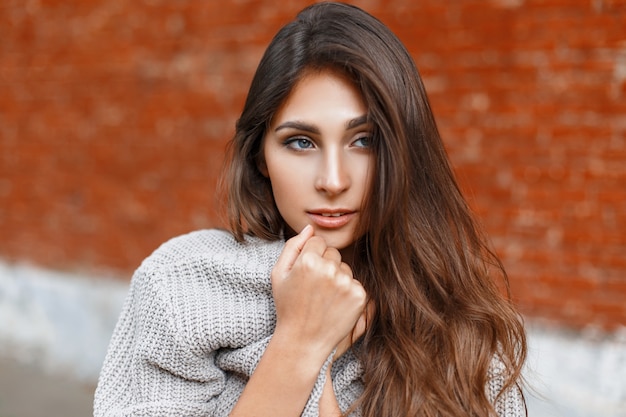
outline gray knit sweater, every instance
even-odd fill
[[[94,416],[227,416],[237,401],[246,383],[264,352],[275,327],[275,314],[270,281],[270,272],[283,248],[284,242],[270,242],[250,237],[245,245],[236,242],[229,232],[217,230],[204,230],[175,238],[163,245],[142,263],[133,276],[129,293],[110,343],[95,393]],[[350,350],[332,364],[331,373],[334,388],[340,408],[345,411],[362,392],[361,365]],[[502,417],[523,416],[522,400],[518,390],[502,397],[495,406]],[[302,415],[306,417],[318,416],[318,404],[325,381],[325,369],[333,362],[330,356],[321,371]],[[501,383],[495,370],[486,391],[492,399],[500,389]]]

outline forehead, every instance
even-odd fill
[[[338,71],[328,70],[308,71],[299,79],[273,117],[272,125],[288,119],[299,119],[318,116],[325,119],[329,117],[333,118],[344,117],[352,118],[361,116],[367,113],[367,108],[362,95],[354,83],[346,76]]]

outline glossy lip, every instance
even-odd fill
[[[313,210],[307,211],[307,216],[311,219],[313,223],[319,227],[329,229],[333,229],[342,227],[349,223],[357,214],[355,211],[347,209],[322,209],[318,210]],[[328,216],[333,214],[336,216]],[[341,214],[338,216],[335,214]]]

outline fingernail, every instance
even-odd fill
[[[299,233],[302,234],[306,232],[311,228],[313,227],[309,224],[308,224],[302,229],[303,230]]]

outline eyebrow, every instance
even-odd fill
[[[314,134],[320,134],[320,130],[315,126],[305,122],[299,121],[288,121],[281,124],[274,129],[275,132],[284,129],[290,128],[307,132]],[[360,126],[368,123],[368,119],[367,115],[364,115],[350,120],[346,125],[346,129],[353,129]]]

